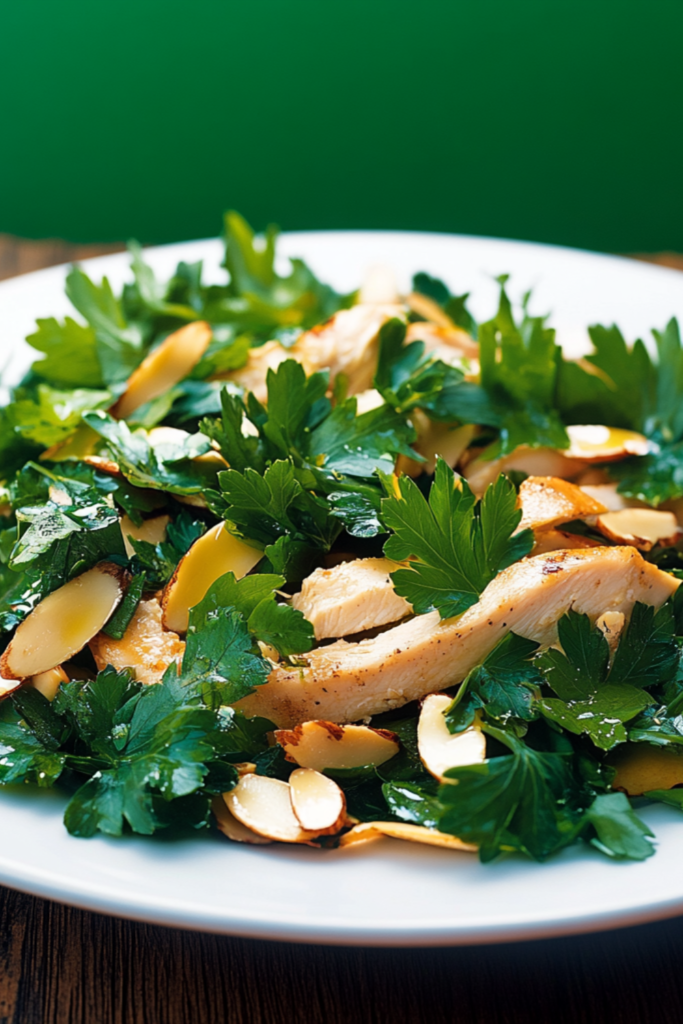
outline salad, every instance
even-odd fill
[[[578,841],[614,858],[644,859],[655,853],[654,836],[638,816],[638,805],[655,800],[683,809],[683,353],[677,320],[653,332],[654,345],[628,344],[616,326],[590,326],[591,353],[577,362],[565,358],[546,319],[512,305],[501,276],[499,304],[487,322],[476,323],[463,296],[427,273],[416,273],[410,294],[399,294],[389,270],[377,267],[353,294],[339,294],[299,260],[279,274],[274,227],[259,239],[237,213],[225,215],[225,284],[204,285],[201,264],[180,263],[170,281],[158,281],[138,245],[130,244],[132,280],[118,295],[74,265],[65,286],[78,318],[40,320],[28,341],[38,356],[0,414],[0,784],[59,787],[69,796],[63,823],[75,837],[217,828],[232,841],[339,847],[386,836],[477,853],[484,863],[513,852],[541,860]]]

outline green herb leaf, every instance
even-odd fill
[[[228,572],[214,583],[207,596],[216,608],[232,608],[242,615],[253,637],[273,647],[283,656],[303,653],[311,649],[315,639],[313,629],[301,612],[286,604],[277,604],[276,591],[286,582],[282,576],[260,573],[237,580],[232,572]]]
[[[209,442],[202,435],[188,435],[170,442],[165,439],[153,441],[143,429],[132,431],[124,421],[118,421],[103,411],[94,411],[83,414],[84,421],[106,441],[106,449],[129,481],[136,486],[143,488],[162,489],[171,493],[185,495],[197,493],[216,485],[217,467],[213,461],[206,462],[197,458],[210,450]]]
[[[651,840],[655,836],[644,823],[635,814],[626,795],[620,792],[614,792],[598,795],[587,811],[585,817],[595,830],[596,838],[591,839],[591,843],[608,856],[620,859],[645,860],[656,852]]]
[[[101,388],[105,382],[98,357],[96,336],[93,327],[82,325],[68,317],[61,324],[54,318],[38,319],[36,323],[38,330],[26,338],[27,343],[40,352],[44,353],[44,358],[35,361],[31,368],[34,374],[56,388]]]
[[[625,627],[610,668],[608,644],[601,631],[591,627],[588,617],[571,611],[560,619],[558,626],[559,637],[564,653],[549,649],[537,661],[549,684],[560,699],[544,698],[537,705],[544,715],[575,734],[586,733],[599,749],[608,750],[627,739],[626,722],[635,718],[654,700],[642,687],[665,684],[676,672],[679,656],[675,637],[672,604],[664,605],[656,614],[652,607],[636,603],[629,624]]]
[[[444,282],[424,272],[419,272],[413,276],[412,285],[413,291],[423,294],[431,298],[439,304],[456,325],[468,332],[472,338],[477,339],[477,323],[467,308],[466,304],[469,294],[453,295]]]
[[[45,384],[38,385],[34,398],[22,397],[23,389],[18,390],[13,407],[13,415],[16,428],[22,435],[44,446],[50,446],[66,439],[81,422],[82,413],[111,404],[112,398],[111,392],[80,389],[69,391],[63,391],[52,388]]]
[[[392,319],[383,325],[379,334],[379,356],[374,385],[380,392],[388,405],[397,411],[404,413],[416,407],[423,410],[433,419],[451,421],[458,419],[457,394],[453,395],[464,379],[463,371],[425,354],[425,344],[417,339],[405,347],[406,324],[398,319]]]
[[[121,308],[106,277],[98,287],[79,267],[74,266],[66,277],[66,293],[75,308],[81,313],[95,333],[97,357],[100,365],[104,382],[108,385],[123,383],[137,366],[144,355],[142,335],[136,326],[127,324]],[[81,379],[77,382],[82,386],[85,382]]]
[[[531,721],[538,715],[533,703],[543,678],[531,659],[538,649],[539,644],[510,632],[496,646],[483,662],[470,673],[462,684],[454,700],[445,713],[446,722],[452,733],[460,732],[472,725],[477,709],[484,708],[488,717],[503,723],[515,718],[525,721]]]
[[[437,607],[443,619],[460,614],[477,601],[481,593],[499,571],[529,552],[533,542],[530,530],[513,536],[522,514],[516,507],[516,492],[511,482],[501,475],[488,489],[481,502],[477,502],[465,480],[456,482],[454,473],[443,460],[439,460],[427,501],[413,481],[406,477],[399,478],[400,497],[388,497],[382,500],[382,517],[393,533],[384,546],[385,555],[397,561],[414,558],[409,568],[398,570],[391,575],[396,591],[410,601],[416,612],[422,613]]]
[[[485,730],[511,749],[511,755],[491,758],[483,764],[447,770],[446,776],[450,781],[439,788],[438,799],[445,808],[439,820],[439,829],[479,846],[480,860],[489,862],[505,850],[515,850],[541,861],[575,840],[581,825],[580,809],[581,791],[572,768],[571,759],[562,754],[535,751],[509,733],[486,726]]]

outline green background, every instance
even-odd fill
[[[1,158],[0,163],[0,229],[31,237],[60,236],[73,240],[121,240],[133,235],[147,243],[217,234],[223,208],[236,207],[259,228],[274,220],[284,228],[408,228],[518,237],[614,251],[683,250],[683,134],[681,130],[683,11],[681,0],[421,0],[185,0],[13,0],[0,15]]]

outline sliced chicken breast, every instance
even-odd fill
[[[342,640],[315,650],[302,658],[303,668],[276,667],[265,684],[236,705],[250,715],[263,715],[285,729],[311,719],[324,719],[337,723],[355,722],[459,683],[510,630],[545,645],[557,640],[557,621],[570,607],[595,619],[607,611],[629,612],[636,601],[659,607],[677,588],[678,581],[649,563],[632,547],[597,548],[560,552],[524,559],[505,570],[486,588],[479,602],[458,618],[440,621],[438,612],[420,615],[372,639],[351,644]]]
[[[101,632],[91,640],[89,645],[98,669],[102,671],[108,664],[119,670],[133,667],[138,681],[147,684],[159,684],[168,665],[174,661],[179,664],[182,660],[186,645],[175,632],[164,630],[162,626],[162,614],[159,602],[155,598],[145,601],[141,601],[122,639],[116,640]]]
[[[290,357],[302,362],[309,373],[315,370],[329,369],[331,382],[342,372],[348,379],[348,394],[353,395],[370,388],[376,371],[378,354],[378,335],[383,324],[393,317],[404,318],[403,306],[398,305],[359,304],[347,310],[341,310],[325,323],[317,326],[302,334],[289,352]]]
[[[291,605],[302,613],[314,627],[316,639],[346,636],[397,621],[412,613],[412,606],[395,592],[389,574],[399,568],[399,564],[384,558],[367,558],[344,562],[332,568],[319,568],[303,581],[301,591],[292,598]]]

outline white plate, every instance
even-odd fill
[[[643,863],[614,863],[587,847],[572,847],[542,866],[513,857],[484,867],[472,856],[385,839],[340,852],[281,846],[248,848],[208,834],[183,842],[140,838],[78,840],[68,836],[61,823],[64,801],[60,794],[19,789],[0,791],[0,882],[31,893],[94,910],[163,924],[266,938],[315,942],[402,945],[490,942],[578,932],[646,921],[683,913],[683,817],[665,806],[647,806],[641,813],[660,841],[657,854]],[[586,324],[617,321],[630,339],[683,314],[683,274],[615,258],[564,249],[497,240],[425,234],[330,232],[285,235],[282,248],[287,255],[303,255],[321,276],[343,290],[356,287],[365,268],[378,261],[391,262],[405,287],[412,272],[423,269],[443,277],[455,291],[473,291],[472,308],[478,317],[490,316],[497,300],[493,276],[509,271],[513,296],[534,286],[533,311],[552,312],[561,342],[574,353],[587,346]],[[10,356],[15,377],[32,357],[22,341],[37,317],[60,316],[70,311],[62,290],[66,269],[60,266],[0,284],[0,365]],[[160,275],[171,273],[178,259],[204,258],[210,280],[220,280],[220,246],[215,240],[151,249],[146,256]],[[85,263],[92,275],[107,274],[117,289],[128,276],[126,256],[113,255]]]

